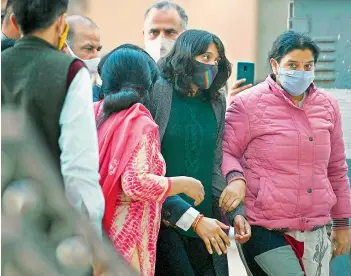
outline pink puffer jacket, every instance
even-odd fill
[[[227,111],[223,147],[223,160],[222,171],[225,177],[235,170],[244,173],[247,183],[245,205],[248,218],[251,224],[273,229],[287,228],[291,231],[300,230],[312,230],[316,226],[326,225],[332,219],[351,218],[351,207],[350,190],[342,132],[340,111],[336,100],[329,95],[319,90],[312,84],[309,89],[308,94],[301,108],[297,107],[286,92],[269,76],[266,81],[234,97],[233,101]]]

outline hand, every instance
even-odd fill
[[[246,79],[242,79],[240,80],[235,81],[233,85],[229,94],[230,97],[234,96],[239,93],[243,91],[252,87],[252,84],[249,84],[241,87],[239,86],[246,82]]]
[[[200,181],[190,177],[180,176],[176,177],[171,177],[170,179],[172,183],[171,189],[170,190],[168,194],[168,196],[172,196],[178,194],[183,193],[195,200],[194,206],[195,205],[196,206],[200,204],[204,199],[205,194],[203,186]]]
[[[236,179],[229,183],[222,193],[219,200],[219,206],[223,211],[227,213],[232,211],[233,210],[242,202],[243,202],[246,194],[246,184],[244,180],[240,179]]]
[[[234,226],[236,233],[234,237],[235,240],[240,243],[245,243],[250,239],[251,235],[251,228],[249,224],[246,219],[242,216],[241,215],[237,215],[234,220]]]
[[[184,177],[183,176],[185,185],[184,186],[184,194],[185,194],[189,197],[195,200],[194,206],[198,206],[204,199],[205,194],[204,189],[202,184],[199,180],[189,177]]]
[[[350,251],[351,241],[351,231],[350,229],[344,230],[333,229],[331,235],[331,241],[334,246],[334,255],[343,255],[348,252]]]
[[[215,219],[208,218],[204,216],[198,223],[196,228],[196,232],[199,236],[204,242],[210,255],[213,254],[212,246],[216,251],[218,255],[222,255],[222,251],[225,255],[227,252],[227,246],[230,246],[230,241],[227,235],[222,229],[229,229],[229,227]]]

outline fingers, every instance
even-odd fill
[[[198,206],[200,203],[201,205],[201,203],[204,199],[204,195],[202,194],[198,194],[195,199],[194,206]]]
[[[234,238],[238,243],[242,244],[247,242],[251,237],[251,235],[249,234],[242,235],[236,234]]]
[[[236,81],[233,86],[232,89],[232,90],[230,94],[232,96],[234,96],[239,93],[243,91],[252,87],[252,84],[248,84],[244,86],[241,87],[239,86],[246,82],[246,79],[241,79],[243,80]]]
[[[337,246],[335,250],[335,255],[343,255],[341,254],[342,252],[343,251],[341,246]]]
[[[225,255],[227,252],[227,248],[223,241],[218,234],[217,236],[216,234],[215,238],[217,242],[217,244],[218,244],[222,254],[222,251]],[[219,255],[221,255],[220,253]]]
[[[224,212],[228,212],[227,211],[235,199],[235,197],[234,196],[229,194],[230,193],[226,193],[226,194],[223,199],[222,203],[220,207],[222,208]]]
[[[237,233],[234,238],[237,241],[240,243],[245,243],[250,239],[251,235],[251,228],[248,222],[242,217],[240,217],[236,219],[235,224],[235,229]]]
[[[237,198],[237,199],[234,200],[229,207],[228,206],[227,212],[231,212],[232,211],[236,208],[238,207],[241,202],[241,200]]]
[[[195,199],[194,205],[197,206],[203,201],[205,196],[205,192],[203,187],[200,181],[197,182],[201,185],[200,193],[199,191],[194,198],[193,196],[194,201]]]
[[[245,77],[244,79],[242,79],[234,81],[232,88],[234,91],[236,89],[241,85],[246,82],[246,81]]]
[[[221,195],[219,201],[219,207],[222,207],[223,200],[225,197],[227,193],[227,192],[225,188]]]
[[[217,225],[221,227],[219,228],[225,229],[226,230],[230,228],[230,227],[221,222],[217,220],[216,221]]]
[[[204,194],[205,194],[204,188],[202,184],[199,180],[196,180],[199,185],[201,188],[201,193]]]
[[[218,255],[222,255],[222,251],[221,251],[217,241],[215,237],[212,237],[210,240],[212,245],[214,249],[217,253]]]
[[[198,206],[201,202],[202,201],[200,196],[199,195],[195,197],[195,199],[194,206]]]
[[[213,253],[211,244],[209,239],[207,237],[206,239],[205,237],[204,242],[209,253],[210,254],[212,255]]]
[[[248,84],[246,85],[241,87],[237,89],[238,91],[238,93],[242,91],[246,90],[252,87],[253,85],[252,84]]]
[[[242,236],[243,235],[236,234],[234,238],[238,243],[242,244],[247,242],[251,237],[251,235],[246,234]]]
[[[238,234],[239,232],[241,236],[245,235],[245,221],[242,217],[238,222],[237,224],[238,232]]]
[[[221,229],[219,229],[218,234],[220,237],[224,242],[227,246],[230,246],[231,244],[230,240],[226,233]]]
[[[342,255],[346,254],[349,250],[346,246],[337,246],[335,250],[334,249],[334,254],[337,255]]]
[[[343,247],[341,251],[341,255],[347,254],[346,253],[350,250],[347,250],[347,247]]]

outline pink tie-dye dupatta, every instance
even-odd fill
[[[135,104],[127,110],[121,111],[108,117],[98,128],[98,137],[99,155],[100,159],[99,163],[100,173],[100,184],[102,188],[105,199],[105,212],[103,220],[103,226],[108,236],[109,234],[115,210],[115,204],[119,197],[122,193],[121,189],[121,176],[127,164],[143,135],[155,130],[158,127],[147,108],[141,104]],[[103,114],[103,100],[94,104],[96,122],[99,123]]]

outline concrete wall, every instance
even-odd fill
[[[258,11],[258,39],[256,62],[256,81],[264,80],[270,71],[270,66],[268,62],[268,54],[272,46],[273,42],[280,34],[288,29],[288,16],[289,6],[290,0],[259,0]]]
[[[88,13],[90,6],[90,1],[88,0],[71,0],[69,1],[68,12],[67,12],[69,15],[74,14],[79,14],[84,15]]]
[[[233,63],[233,72],[232,79],[236,77],[236,61],[248,61],[255,62],[256,66],[255,81],[264,80],[269,71],[267,56],[274,40],[278,35],[287,29],[288,7],[290,0],[177,0],[173,0],[185,9],[189,17],[189,28],[205,29],[218,35],[222,40],[226,47],[228,59]],[[100,26],[103,48],[102,54],[107,52],[118,45],[128,42],[143,46],[143,18],[145,10],[157,0],[70,0],[68,14],[82,14],[90,17]],[[2,7],[7,0],[1,0]]]

